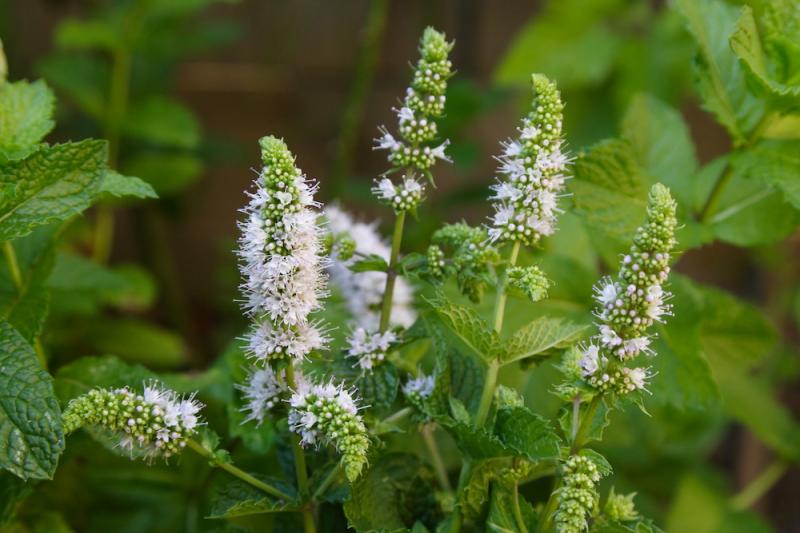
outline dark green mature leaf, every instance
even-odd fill
[[[379,410],[388,408],[393,404],[397,396],[400,380],[396,368],[390,364],[381,364],[371,371],[360,376],[356,383],[357,388],[362,401],[362,405]]]
[[[800,140],[767,140],[759,143],[747,150],[733,154],[731,164],[736,173],[744,177],[751,178],[765,185],[774,187],[782,191],[787,199],[796,209],[800,210],[800,155]]]
[[[5,321],[0,321],[0,466],[23,479],[48,479],[52,477],[64,445],[59,406],[53,391],[52,378],[41,368],[33,349],[15,329]]]
[[[531,461],[537,461],[557,458],[559,454],[559,439],[548,420],[532,412],[526,407],[501,408],[497,414],[495,425],[495,431],[500,440],[508,447],[512,449],[518,454]]]
[[[0,210],[0,240],[9,240],[28,234],[35,227],[57,221],[65,220],[90,206],[104,175],[107,156],[107,145],[106,141],[89,140],[80,142],[63,144],[41,149],[24,160],[7,165],[0,169],[0,186],[13,188],[13,194],[4,195]]]
[[[736,25],[736,29],[730,39],[730,46],[739,58],[749,78],[758,88],[759,95],[764,95],[770,98],[772,107],[781,108],[792,108],[800,104],[800,84],[788,84],[777,78],[776,68],[770,64],[769,58],[764,54],[757,24],[750,6],[744,5],[741,11],[741,15]]]
[[[352,498],[344,504],[344,511],[350,526],[359,532],[374,531],[389,531],[402,530],[406,527],[400,507],[401,495],[410,488],[421,466],[417,457],[403,454],[388,454],[378,459],[375,464],[352,488]]]
[[[244,482],[236,480],[223,486],[213,494],[211,510],[208,517],[213,519],[230,518],[259,514],[296,511],[299,507],[298,502],[286,502],[272,497]],[[263,480],[291,495],[294,491],[292,487],[276,479],[265,477]]]
[[[521,531],[523,526],[529,531],[536,531],[538,523],[536,513],[530,503],[520,495],[518,499],[523,525],[518,524],[514,511],[514,495],[510,487],[500,484],[495,484],[492,488],[491,502],[488,516],[486,520],[486,531],[497,533],[515,533]]]
[[[589,325],[573,323],[562,318],[539,317],[520,329],[499,348],[499,358],[502,363],[507,364],[523,359],[544,354],[552,350],[565,348],[579,339],[589,329]]]
[[[192,112],[180,103],[160,96],[154,96],[140,103],[133,105],[128,112],[123,125],[124,132],[128,135],[147,142],[160,145],[189,149],[196,148],[200,139],[200,127]]]
[[[159,198],[152,186],[139,178],[131,176],[125,176],[109,169],[105,174],[99,189],[98,194],[105,198],[112,197],[120,198],[133,197],[141,199],[150,199]]]
[[[19,503],[27,497],[34,490],[32,484],[26,482],[19,478],[14,476],[8,472],[0,471],[0,528],[4,528],[15,516],[19,507]]]
[[[696,66],[697,88],[703,100],[704,107],[716,116],[717,120],[728,130],[735,142],[742,142],[747,138],[763,115],[764,109],[763,103],[748,91],[744,71],[738,59],[729,46],[729,38],[735,33],[740,10],[719,0],[679,0],[677,4],[687,21],[690,33],[694,36],[699,48],[698,61]]]
[[[202,172],[202,162],[195,156],[187,154],[157,153],[147,152],[123,162],[122,168],[126,175],[137,176],[150,184],[160,197],[166,196],[180,192],[193,182]]]
[[[473,460],[478,460],[501,457],[508,457],[516,455],[514,450],[507,446],[497,437],[482,427],[478,428],[466,422],[443,418],[436,421],[452,435],[463,454]]]
[[[612,240],[614,250],[604,250],[607,256],[615,256],[624,243],[628,243],[638,226],[644,218],[647,192],[640,167],[630,143],[617,139],[610,139],[594,145],[589,151],[579,156],[574,167],[574,179],[569,181],[569,187],[573,197],[576,213],[583,218],[590,235]]]
[[[43,137],[52,130],[54,123],[52,119],[54,107],[54,95],[44,82],[40,80],[33,83],[22,81],[0,84],[0,163],[23,159],[35,151]]]
[[[688,128],[679,112],[654,97],[647,95],[638,95],[629,106],[622,123],[622,136],[628,140],[637,159],[649,178],[649,185],[659,182],[669,187],[672,194],[684,209],[692,209],[695,196],[694,179],[698,166],[693,143]]]
[[[498,342],[497,334],[489,328],[485,321],[472,309],[458,305],[442,297],[427,300],[441,321],[446,326],[445,330],[450,338],[471,353],[485,360],[493,360]]]

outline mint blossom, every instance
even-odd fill
[[[534,96],[531,113],[523,120],[519,138],[503,144],[503,154],[498,158],[500,162],[498,183],[492,187],[495,213],[489,232],[492,241],[503,242],[520,242],[527,245],[534,245],[544,236],[552,235],[556,228],[556,216],[561,211],[557,206],[557,201],[562,192],[567,177],[566,172],[570,160],[564,151],[564,142],[562,132],[563,104],[555,84],[542,75],[534,75],[532,81]]]
[[[263,368],[251,369],[244,385],[238,384],[236,388],[242,391],[245,404],[242,410],[248,414],[243,422],[255,421],[259,426],[263,421],[265,416],[283,401],[283,397],[288,390],[283,380],[283,371],[280,380],[271,367],[267,366]]]
[[[593,289],[597,305],[595,314],[601,322],[598,333],[586,347],[580,364],[584,379],[593,387],[601,391],[609,390],[621,394],[645,389],[652,373],[645,367],[631,367],[626,364],[641,354],[654,355],[651,347],[652,335],[647,330],[656,322],[660,322],[671,313],[671,307],[667,302],[671,295],[662,287],[668,278],[670,253],[675,244],[674,234],[677,223],[675,213],[676,205],[667,188],[657,183],[650,192],[645,224],[638,229],[629,253],[622,257],[619,273],[616,278],[605,278]]]
[[[82,427],[100,427],[119,436],[119,446],[131,454],[135,453],[149,459],[156,457],[168,458],[178,453],[185,447],[186,443],[197,431],[198,427],[204,423],[199,416],[202,404],[194,399],[194,394],[184,397],[153,382],[144,383],[142,393],[137,393],[126,387],[117,389],[95,389],[70,401],[61,415],[65,433],[69,434]]]
[[[290,429],[301,436],[301,444],[305,446],[310,445],[329,444],[334,446],[341,455],[345,473],[348,480],[353,481],[357,479],[367,462],[366,453],[369,447],[369,440],[366,427],[358,413],[358,407],[352,393],[341,385],[330,382],[323,384],[316,384],[305,378],[299,378],[289,401],[290,407],[288,420]]]
[[[602,476],[596,465],[587,457],[579,455],[573,455],[567,458],[563,466],[563,485],[558,490],[559,503],[554,518],[556,529],[559,533],[581,533],[588,529],[587,517],[593,512],[598,503],[599,497],[596,487]]]
[[[402,390],[405,396],[412,400],[416,400],[417,401],[428,398],[432,395],[435,385],[435,379],[433,375],[427,375],[420,373],[416,378],[410,379],[405,383]]]
[[[380,308],[386,281],[386,273],[377,271],[353,272],[349,267],[361,257],[376,255],[383,258],[388,262],[390,254],[390,248],[377,231],[377,223],[366,223],[357,221],[349,214],[336,205],[332,205],[325,208],[328,229],[337,240],[346,235],[355,245],[355,255],[343,260],[334,248],[328,268],[332,284],[341,292],[348,310],[356,326],[373,332],[378,329],[380,317]],[[416,313],[413,307],[413,290],[405,278],[398,276],[395,282],[394,297],[392,302],[391,325],[409,328],[416,319]]]
[[[356,359],[356,363],[362,370],[367,371],[371,370],[380,364],[385,360],[391,345],[397,341],[397,336],[393,331],[368,333],[366,329],[362,328],[356,328],[347,340],[349,347],[346,354],[348,358]]]
[[[241,261],[240,269],[243,277],[244,308],[253,319],[254,325],[247,338],[250,356],[262,363],[287,358],[295,360],[303,358],[313,350],[323,348],[327,340],[316,324],[309,322],[309,315],[321,307],[320,298],[324,295],[325,279],[322,269],[320,231],[317,222],[317,203],[312,199],[317,186],[309,182],[295,165],[293,156],[283,141],[273,137],[263,137],[260,142],[264,166],[255,182],[255,189],[250,195],[250,202],[243,210],[246,218],[240,225],[241,232],[239,254]]]

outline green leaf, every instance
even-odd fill
[[[391,364],[386,363],[377,366],[371,371],[365,373],[358,378],[356,385],[364,405],[368,405],[372,409],[380,410],[389,408],[394,402],[397,396],[400,380],[396,368]]]
[[[124,39],[124,32],[120,31],[119,24],[113,24],[106,20],[101,19],[89,20],[66,19],[59,22],[55,38],[59,47],[70,49],[97,49],[112,52],[121,47],[125,46]]]
[[[200,127],[192,112],[180,103],[160,96],[154,96],[130,107],[123,124],[123,131],[128,135],[144,141],[158,145],[190,149],[198,147],[200,139]]]
[[[650,178],[649,185],[659,182],[669,187],[673,195],[684,208],[692,208],[695,199],[694,180],[698,167],[694,146],[688,128],[679,112],[654,97],[647,95],[638,95],[629,106],[622,123],[622,135],[630,144],[637,160]]]
[[[136,176],[149,183],[160,197],[168,196],[182,191],[199,177],[203,168],[201,161],[195,156],[184,154],[157,153],[147,152],[125,161],[122,167],[126,174]]]
[[[136,177],[130,176],[125,176],[113,170],[108,170],[105,174],[99,189],[98,194],[105,198],[115,197],[118,198],[133,197],[141,199],[151,199],[158,198],[158,196],[150,184]]]
[[[576,213],[582,217],[591,235],[611,240],[615,245],[614,250],[606,250],[606,255],[616,256],[623,246],[629,242],[637,227],[644,218],[647,193],[641,170],[632,147],[627,141],[616,139],[610,139],[596,144],[586,153],[580,154],[575,164],[573,172],[574,179],[569,181],[569,187],[573,197]]]
[[[437,297],[428,301],[441,321],[446,326],[445,330],[451,338],[468,351],[485,360],[493,360],[498,340],[497,335],[473,309],[461,306],[451,302],[443,297]]]
[[[89,207],[104,176],[107,157],[107,145],[105,141],[88,140],[80,142],[63,144],[41,149],[24,160],[7,165],[0,169],[0,186],[13,186],[14,194],[4,195],[0,210],[0,240],[9,240],[26,235],[35,227],[57,221],[63,221]]]
[[[458,447],[466,457],[475,460],[503,457],[509,457],[515,455],[514,450],[507,446],[496,436],[491,434],[484,427],[476,427],[467,422],[445,418],[441,418],[436,421],[452,435]]]
[[[489,498],[489,494],[490,482],[498,477],[502,469],[508,465],[508,459],[490,459],[473,462],[469,472],[470,476],[459,495],[458,504],[462,511],[463,518],[466,520],[475,520],[481,513],[485,504]]]
[[[42,80],[31,83],[23,81],[0,84],[0,164],[10,161],[23,159],[35,151],[43,137],[52,130],[54,123],[52,118],[55,101],[53,93]]]
[[[157,379],[157,375],[143,366],[129,364],[114,356],[105,356],[101,357],[84,357],[61,367],[58,371],[55,378],[55,392],[58,398],[64,403],[95,388],[119,388],[127,386],[138,388],[146,381]]]
[[[142,363],[148,366],[160,368],[172,368],[179,367],[187,362],[189,354],[188,346],[180,336],[173,332],[152,324],[135,319],[121,319],[113,320],[105,319],[93,321],[89,326],[86,335],[86,340],[97,352],[116,355],[127,361]]]
[[[729,40],[736,29],[739,13],[737,8],[726,4],[720,0],[678,0],[677,5],[687,21],[689,30],[699,47],[698,61],[695,70],[698,91],[703,99],[704,107],[716,116],[718,122],[726,128],[736,143],[746,140],[764,113],[764,104],[748,91],[744,71],[738,59],[730,47]]]
[[[5,321],[0,321],[0,466],[23,479],[52,479],[60,455],[64,447],[64,440],[58,403],[54,394],[51,377],[41,368],[33,349],[15,329]]]
[[[800,210],[800,155],[800,140],[767,140],[759,143],[748,150],[734,153],[731,159],[731,164],[735,172],[744,177],[753,179],[764,185],[775,187],[784,193],[786,200],[792,204],[796,209]]]
[[[760,38],[757,24],[750,6],[744,5],[741,11],[741,15],[736,25],[736,29],[730,39],[730,46],[739,58],[750,80],[754,82],[760,94],[769,97],[773,108],[784,109],[796,108],[800,101],[800,84],[789,85],[777,79],[778,75],[775,68],[764,54]]]
[[[515,533],[521,530],[520,526],[517,522],[514,512],[514,495],[511,488],[500,484],[495,484],[492,489],[491,503],[489,509],[489,513],[486,522],[486,531],[498,533]],[[538,527],[537,515],[530,503],[524,497],[520,495],[518,499],[521,515],[524,525],[528,531],[537,531]]]
[[[561,318],[539,317],[520,329],[499,348],[500,360],[505,365],[519,360],[544,354],[557,349],[562,349],[577,341],[589,329],[589,325],[577,324]]]
[[[495,424],[495,431],[501,441],[508,447],[512,449],[518,454],[533,462],[545,459],[556,459],[559,455],[559,439],[548,420],[532,412],[525,407],[514,407],[512,408],[503,408],[498,411]]]
[[[360,259],[349,266],[350,270],[357,273],[373,271],[384,272],[388,270],[389,266],[384,258],[376,254],[372,254],[367,257]]]
[[[211,509],[208,518],[217,519],[230,518],[268,513],[275,513],[296,511],[299,507],[298,502],[286,502],[270,496],[250,485],[241,481],[236,480],[223,486],[213,494]],[[263,477],[263,481],[280,489],[290,495],[294,493],[294,488],[278,479]]]
[[[62,53],[57,53],[48,57],[39,64],[39,70],[49,83],[62,92],[67,94],[83,112],[96,119],[101,119],[107,107],[106,95],[109,85],[110,75],[107,63],[86,55],[81,55]]]

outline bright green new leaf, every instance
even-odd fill
[[[449,301],[442,297],[438,297],[428,301],[445,327],[445,330],[453,340],[464,347],[471,353],[485,360],[494,359],[498,340],[497,335],[473,309],[461,306]]]
[[[501,363],[508,364],[523,359],[545,354],[553,350],[565,348],[579,339],[587,332],[590,326],[583,324],[577,324],[561,318],[539,317],[520,329],[510,338],[502,344],[498,350]]]
[[[69,49],[96,49],[111,52],[124,46],[124,40],[125,32],[116,21],[98,19],[90,20],[67,19],[60,22],[56,34],[56,42],[59,47]]]
[[[99,189],[98,194],[105,198],[112,197],[120,198],[133,197],[141,199],[150,199],[159,198],[152,186],[148,183],[137,177],[131,176],[126,176],[112,170],[108,170],[105,174]]]
[[[699,48],[698,59],[695,71],[697,79],[697,87],[706,109],[715,115],[717,119],[727,130],[736,143],[745,141],[761,118],[764,112],[764,104],[748,91],[744,71],[738,59],[730,47],[729,38],[735,33],[740,10],[719,0],[678,0],[677,5],[686,19],[690,33],[694,36]]]
[[[526,407],[501,408],[496,415],[495,431],[500,440],[508,447],[512,449],[521,456],[531,461],[538,461],[546,459],[558,459],[560,449],[559,444],[560,440],[548,420],[532,412]]]
[[[10,161],[23,159],[35,151],[43,137],[51,131],[54,126],[53,115],[55,100],[53,93],[42,80],[34,82],[20,81],[0,85],[0,164]]]
[[[91,205],[105,173],[107,154],[107,142],[98,140],[89,140],[80,142],[63,144],[41,149],[25,159],[0,168],[0,185],[13,188],[13,193],[4,194],[0,208],[0,240],[9,240],[29,234],[35,227],[58,221],[63,221],[81,212]]]
[[[64,445],[60,411],[53,389],[52,378],[41,368],[33,349],[17,331],[7,321],[0,321],[0,466],[23,479],[48,479],[52,478]]]
[[[736,172],[742,176],[754,179],[766,185],[775,187],[783,192],[786,198],[796,209],[800,210],[800,140],[766,140],[757,144],[748,150],[735,153],[732,156],[731,163]]]

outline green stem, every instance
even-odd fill
[[[193,439],[187,441],[187,446],[200,455],[212,461],[214,465],[224,470],[230,474],[274,497],[290,502],[294,500],[292,497],[279,489],[260,480],[229,463],[217,461],[213,454]]]
[[[380,331],[383,332],[389,328],[392,310],[393,296],[397,272],[397,266],[399,258],[399,253],[402,241],[406,212],[401,210],[396,217],[391,248],[391,252],[389,265],[381,309],[380,324]]]
[[[372,430],[372,434],[376,436],[383,434],[391,430],[387,426],[394,424],[408,417],[414,410],[410,407],[406,407],[399,410],[393,414],[376,424]]]
[[[730,501],[732,507],[738,511],[742,511],[751,507],[763,497],[783,475],[789,467],[788,463],[782,459],[778,459],[764,470],[735,496]]]
[[[596,394],[589,404],[586,412],[582,418],[580,425],[573,439],[571,450],[571,454],[577,453],[585,444],[592,426],[592,423],[597,410],[602,402],[602,398],[600,394]]]
[[[434,433],[435,426],[432,424],[427,424],[423,426],[421,433],[426,444],[437,479],[441,488],[448,493],[452,493],[452,488],[448,478],[446,468],[440,454]]]
[[[25,285],[19,265],[15,249],[11,241],[3,241],[3,253],[13,282],[17,292],[21,294],[25,289]],[[47,359],[43,347],[39,338],[34,338],[33,347],[42,368],[47,369]]]
[[[325,492],[329,487],[336,479],[341,472],[342,468],[341,462],[339,462],[326,476],[321,483],[312,496],[312,500],[317,501]]]
[[[332,193],[333,197],[341,195],[347,180],[352,170],[357,136],[362,119],[369,89],[373,82],[380,45],[385,29],[388,11],[388,0],[372,0],[363,31],[363,38],[359,49],[357,62],[351,87],[342,113],[338,145],[333,167],[332,178],[333,182]]]
[[[543,533],[549,532],[552,528],[553,517],[554,517],[559,501],[557,494],[562,485],[562,479],[558,478],[554,486],[547,503],[542,511],[540,515],[542,518],[540,531]]]
[[[498,334],[501,333],[503,323],[507,298],[507,294],[505,287],[507,275],[504,274],[498,285],[494,309],[494,316],[493,325],[494,329]],[[509,259],[509,266],[513,266],[516,264],[521,246],[519,241],[515,241],[512,246],[512,247]]]
[[[309,495],[309,481],[304,451],[300,443],[300,438],[297,434],[292,434],[292,447],[294,458],[295,467],[298,491],[302,500],[306,501]],[[314,533],[316,529],[313,516],[313,511],[309,508],[304,508],[302,512],[304,516],[304,529],[306,533]],[[293,366],[290,363],[286,368],[286,380],[287,384],[291,390],[296,390],[296,383]]]
[[[521,533],[528,533],[528,530],[526,526],[522,515],[519,501],[518,482],[515,481],[513,488],[513,513],[515,521],[517,525],[518,531]]]

